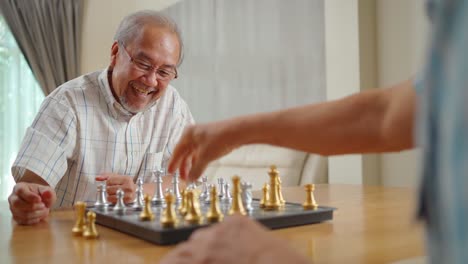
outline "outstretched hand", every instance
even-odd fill
[[[210,227],[200,229],[194,232],[187,242],[182,243],[166,255],[161,262],[162,264],[169,263],[185,263],[196,264],[223,263],[227,264],[234,263],[299,263],[297,264],[309,263],[306,259],[288,246],[286,241],[281,240],[275,236],[258,223],[247,217],[238,215],[234,215],[226,218],[224,222],[215,225]]]
[[[228,131],[229,121],[222,121],[213,123],[203,124],[190,126],[186,128],[181,138],[174,151],[168,166],[168,173],[174,173],[178,168],[180,173],[181,178],[185,180],[192,181],[198,179],[210,162],[232,151],[237,145]]]

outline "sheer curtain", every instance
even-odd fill
[[[32,122],[44,97],[43,93],[24,58],[2,16],[0,16],[0,200],[6,199],[11,191],[14,183],[10,170],[11,165],[15,158],[26,129]]]
[[[185,43],[185,59],[180,70],[180,78],[174,81],[174,85],[180,92],[190,107],[195,119],[199,122],[215,120],[243,114],[272,110],[325,100],[324,18],[324,0],[184,0],[164,10],[180,25]]]

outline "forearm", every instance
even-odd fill
[[[393,93],[392,89],[387,90],[383,89],[368,91],[357,94],[338,100],[317,104],[298,107],[270,113],[266,113],[234,119],[227,128],[233,140],[239,145],[254,143],[271,144],[326,155],[394,151],[412,147],[413,143],[412,138],[413,114],[414,101],[409,105],[403,114],[393,113],[401,110],[397,104],[388,98],[396,98],[395,94],[412,89],[409,82],[404,82],[394,89],[397,93]]]

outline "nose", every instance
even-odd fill
[[[156,71],[151,71],[147,73],[143,76],[144,81],[143,82],[146,86],[155,87],[158,85],[158,80]]]

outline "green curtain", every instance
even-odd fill
[[[44,95],[32,73],[16,42],[2,16],[0,16],[0,200],[6,200],[14,185],[14,181],[12,177],[10,168],[15,159],[27,127],[32,123],[41,103],[44,99]]]

